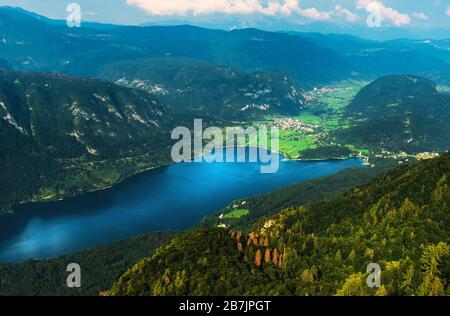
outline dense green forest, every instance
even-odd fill
[[[106,289],[110,288],[116,279],[126,271],[137,261],[146,256],[152,255],[157,249],[179,233],[173,232],[155,232],[117,242],[78,253],[44,260],[31,260],[18,264],[8,264],[0,263],[0,296],[9,295],[44,296],[48,295],[79,296],[96,296]],[[67,273],[66,268],[69,263],[78,263],[82,270],[82,283],[80,289],[73,289],[66,286]]]
[[[403,75],[392,75],[377,79],[359,91],[346,109],[346,116],[350,118],[353,123],[349,128],[339,130],[334,135],[337,141],[378,151],[385,149],[391,151],[404,151],[410,153],[414,153],[426,151],[444,151],[450,147],[450,126],[447,121],[450,116],[450,93],[437,91],[436,83],[422,77]]]
[[[338,159],[351,157],[351,156],[356,154],[349,149],[345,147],[329,146],[325,146],[312,149],[307,149],[299,153],[299,158],[305,160],[323,159],[325,157],[332,159]]]
[[[217,228],[192,230],[174,239],[167,245],[160,248],[156,254],[141,261],[122,276],[110,291],[109,295],[450,295],[450,248],[449,244],[450,176],[450,152],[440,158],[400,167],[377,178],[368,184],[353,189],[333,199],[326,201],[289,208],[267,220],[256,224],[249,234]],[[381,267],[381,288],[366,287],[366,268],[369,263],[378,263]]]

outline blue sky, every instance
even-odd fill
[[[229,26],[235,23],[235,27],[242,27],[251,26],[254,21],[262,22],[269,19],[273,25],[279,24],[302,25],[318,22],[352,26],[365,25],[369,15],[377,14],[382,26],[393,26],[403,28],[450,28],[450,0],[76,0],[72,1],[58,0],[0,0],[1,5],[17,6],[54,18],[65,18],[67,14],[65,8],[71,2],[76,2],[81,6],[84,20],[121,24],[137,24],[165,20],[193,22],[214,20],[233,21]]]

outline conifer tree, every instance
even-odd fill
[[[270,249],[266,249],[265,251],[265,255],[264,259],[266,264],[269,264],[271,261],[271,251]]]
[[[276,266],[278,266],[279,261],[279,257],[277,249],[274,249],[272,259],[272,263]]]
[[[255,256],[255,263],[257,267],[260,267],[262,263],[262,255],[260,250],[258,249]]]

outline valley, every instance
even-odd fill
[[[250,116],[241,117],[239,124],[243,126],[268,127],[278,127],[280,131],[280,152],[289,159],[312,160],[342,159],[352,157],[360,157],[366,159],[366,163],[373,165],[373,158],[384,158],[404,162],[433,157],[435,153],[424,151],[414,150],[406,151],[402,148],[394,149],[381,147],[377,144],[363,144],[352,139],[343,138],[340,134],[344,133],[353,125],[357,125],[361,119],[347,115],[347,108],[355,97],[369,82],[361,81],[345,81],[306,92],[298,97],[299,103],[294,106],[298,114],[281,116],[276,114],[266,115],[264,110],[249,120]],[[46,180],[41,177],[39,186],[28,194],[21,197],[17,202],[33,201],[37,202],[59,200],[87,192],[108,188],[135,174],[170,163],[169,157],[160,151],[150,154],[142,152],[142,148],[125,151],[115,158],[109,154],[109,149],[105,146],[105,154],[100,153],[97,145],[95,149],[79,138],[84,134],[82,128],[77,129],[74,137],[66,139],[71,142],[74,138],[85,147],[85,152],[71,157],[69,152],[60,151],[63,155],[59,157],[57,153],[43,149],[41,156],[44,160],[53,156],[58,157],[58,162],[52,161],[57,171],[53,170],[54,175]],[[5,94],[2,100],[4,116],[14,128],[24,136],[42,137],[33,123],[31,114],[10,113],[7,106],[11,97]],[[75,124],[82,124],[83,120],[97,124],[100,132],[105,124],[109,127],[110,140],[104,139],[106,146],[114,146],[111,140],[117,141],[116,131],[112,130],[108,121],[100,123],[99,114],[94,111],[91,115],[86,109],[72,109]],[[168,134],[172,125],[185,123],[190,126],[189,117],[184,114],[192,109],[175,113],[165,119],[166,130],[160,132]],[[42,84],[45,89],[48,79],[54,80],[58,84],[70,78],[54,78],[35,75],[29,79]],[[219,126],[233,125],[234,118],[225,116],[219,121],[212,121]],[[141,125],[147,124],[141,117],[131,112],[131,119]],[[196,116],[212,117],[211,113],[202,110],[197,114],[189,114],[192,118]],[[14,202],[5,200],[2,207],[3,211],[9,211]],[[100,91],[92,94],[93,100],[88,102],[106,102],[98,97]],[[120,120],[123,114],[113,112],[111,107],[107,112]],[[168,104],[169,113],[179,101],[173,99]],[[21,75],[14,73],[4,73],[18,81]],[[217,96],[209,96],[206,100],[217,100]],[[28,130],[22,125],[31,124]],[[169,142],[161,140],[168,147]],[[41,164],[45,167],[51,161]],[[34,93],[42,93],[39,89]],[[247,143],[252,147],[256,144]],[[179,116],[185,116],[180,121]],[[92,136],[83,136],[87,139]],[[258,118],[264,116],[263,120]],[[39,139],[36,144],[40,144]]]
[[[350,144],[336,144],[329,136],[335,131],[349,126],[349,122],[345,114],[345,109],[354,97],[367,82],[351,81],[347,82],[340,82],[333,85],[314,89],[304,93],[306,104],[305,108],[299,115],[286,118],[273,118],[269,117],[263,122],[255,124],[258,126],[274,126],[280,128],[280,151],[291,159],[320,159],[345,158],[353,156],[357,156],[361,152],[367,155],[368,149],[358,149],[354,146]],[[308,155],[309,152],[317,152],[324,149],[326,150],[322,154]]]
[[[431,133],[425,129],[423,123],[417,122],[417,126],[405,126],[403,131],[396,130],[397,135],[408,134],[413,129],[418,133],[415,147],[411,146],[414,139],[410,138],[394,143],[380,137],[375,141],[370,141],[363,142],[347,135],[361,135],[373,133],[373,126],[364,126],[364,121],[369,119],[363,115],[355,116],[349,113],[349,108],[361,98],[361,93],[369,87],[369,82],[359,81],[346,81],[305,92],[305,106],[300,115],[291,117],[269,116],[262,121],[256,122],[254,126],[278,127],[280,131],[280,151],[290,159],[315,160],[338,158],[358,157],[365,158],[369,165],[371,158],[382,158],[394,160],[400,163],[422,159],[427,159],[437,156],[440,149],[447,148],[450,135],[444,122],[430,124],[434,127],[440,126],[440,138],[434,146],[423,146],[430,141],[428,137],[419,133]],[[440,113],[436,119],[445,120],[450,117],[448,93],[442,89],[436,90],[436,86],[431,86],[429,92],[429,98],[437,98],[436,103],[440,105]],[[382,99],[386,91],[402,89],[401,84],[394,87],[387,86],[368,97],[374,104],[385,105],[392,108],[392,104]],[[433,102],[421,100],[412,110],[407,104],[403,110],[406,115],[420,115],[420,106]],[[412,87],[414,95],[398,93],[406,98],[424,98],[419,91],[427,87]],[[377,80],[389,82],[393,77],[388,76]],[[386,122],[377,122],[380,126],[388,123],[391,118],[387,118]],[[405,75],[404,80],[409,78]],[[416,80],[421,80],[418,76]]]
[[[345,34],[267,30],[252,28],[210,29],[192,25],[120,25],[89,22],[80,27],[69,28],[64,20],[56,20],[16,7],[0,6],[0,227],[0,295],[127,296],[450,296],[450,228],[448,219],[450,208],[450,52],[448,39],[401,38],[386,40],[373,40]],[[182,147],[192,155],[212,138],[194,134],[194,124],[201,119],[203,127],[218,127],[227,147],[226,127],[268,131],[266,144],[248,136],[234,153],[234,162],[182,161],[172,157],[176,140],[172,132],[178,127],[194,138],[194,146]],[[250,162],[249,151],[258,147],[268,149],[280,166],[275,173],[262,173],[263,161]],[[65,284],[66,264],[74,262],[82,264],[83,287],[72,289]],[[374,288],[366,287],[367,265],[375,262],[381,267],[382,285]],[[270,133],[274,128],[280,130],[278,139]],[[335,12],[329,18],[341,16]]]

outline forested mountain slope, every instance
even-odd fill
[[[83,251],[78,253],[42,260],[29,260],[19,264],[0,263],[0,295],[41,296],[96,296],[113,284],[116,279],[138,260],[146,256],[152,255],[156,250],[178,234],[174,232],[154,232],[113,243],[112,244]],[[83,273],[81,289],[66,287],[66,281],[67,275],[66,270],[67,264],[77,262],[82,268]]]
[[[428,106],[418,103],[424,101],[423,97],[434,96],[438,94],[436,90],[436,83],[422,77],[402,75],[393,75],[380,78],[374,81],[362,89],[355,97],[347,109],[352,114],[357,114],[362,113],[362,116],[370,118],[396,114],[404,114],[409,111],[425,111],[440,109],[440,104],[429,104]],[[420,98],[420,101],[414,99]]]
[[[69,195],[110,185],[124,176],[139,170],[138,164],[145,162],[146,167],[158,165],[168,160],[171,122],[173,118],[168,110],[154,97],[142,91],[120,87],[105,81],[67,77],[63,75],[9,72],[0,71],[0,162],[1,170],[0,181],[2,188],[0,195],[0,208],[4,209],[18,202],[29,200],[34,196],[37,200],[54,198]],[[48,192],[41,191],[44,188],[49,188]]]
[[[247,235],[222,229],[194,230],[174,239],[170,244],[159,249],[155,255],[141,261],[121,277],[111,290],[109,295],[337,295],[449,295],[450,269],[449,226],[450,184],[450,154],[446,153],[440,158],[400,167],[378,178],[367,185],[356,188],[331,200],[287,209],[264,223],[255,226],[253,232]],[[366,287],[366,268],[369,263],[378,263],[382,269],[380,289]]]
[[[337,133],[337,139],[343,142],[350,143],[367,148],[384,149],[395,151],[417,152],[426,151],[444,151],[450,147],[450,127],[448,123],[450,116],[450,94],[437,91],[435,83],[425,78],[405,75],[395,75],[379,78],[361,90],[347,108],[347,115],[353,118],[354,125]]]
[[[165,59],[144,59],[116,62],[101,68],[98,76],[124,86],[141,89],[158,96],[172,111],[182,114],[192,114],[198,117],[213,117],[224,120],[248,120],[254,118],[260,118],[267,115],[298,115],[306,103],[296,82],[283,72],[263,72],[249,73],[228,67],[220,66],[193,59],[163,58]]]

